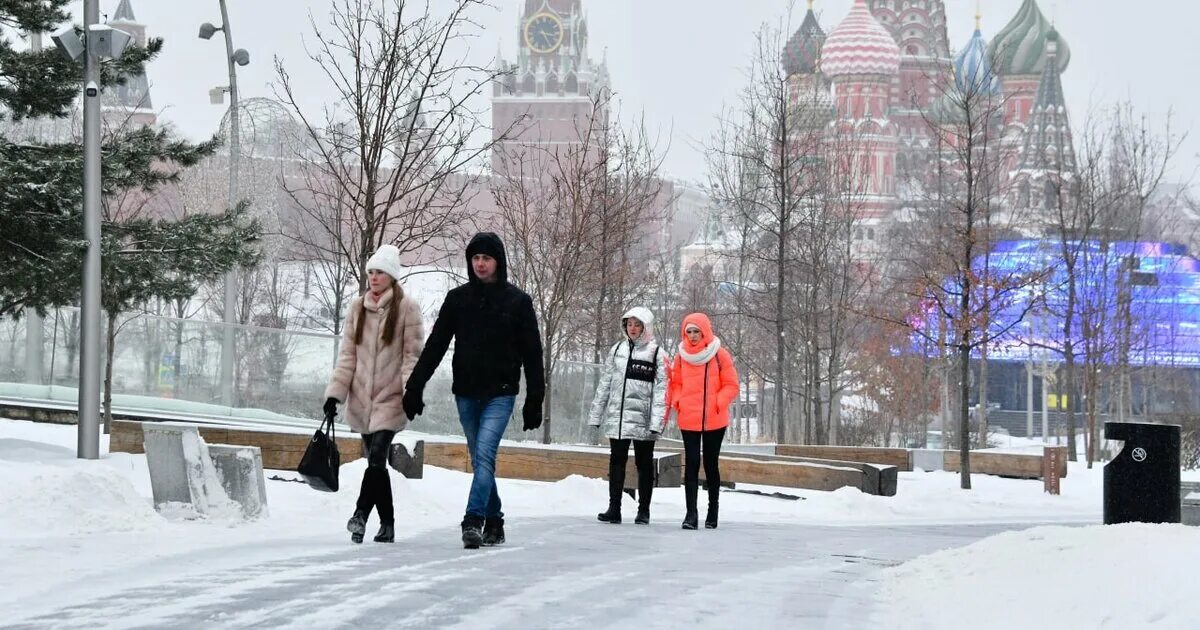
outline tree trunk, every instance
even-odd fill
[[[111,434],[112,412],[112,378],[116,331],[115,327],[116,315],[109,313],[107,317],[104,382],[103,395],[103,417],[104,435]]]
[[[963,331],[963,344],[959,347],[960,405],[959,441],[960,447],[960,488],[965,489],[971,489],[970,466],[969,396],[969,356],[970,350],[967,341],[968,332]]]
[[[553,367],[552,358],[553,336],[547,334],[543,351],[543,357],[545,388],[543,407],[542,444],[551,444],[551,431],[552,417],[551,413],[553,394]]]
[[[979,430],[977,443],[978,448],[988,449],[988,428],[987,407],[988,385],[988,371],[987,344],[983,344],[980,349],[981,362],[980,363],[978,388],[979,394]]]

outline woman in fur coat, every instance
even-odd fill
[[[354,513],[347,525],[353,542],[361,544],[372,507],[377,509],[380,526],[375,542],[394,542],[394,512],[390,479],[387,462],[393,436],[405,428],[408,421],[402,408],[404,386],[422,350],[424,337],[421,313],[418,303],[406,294],[397,279],[401,274],[399,250],[391,245],[383,245],[367,261],[368,291],[351,303],[346,314],[342,341],[337,360],[327,388],[324,410],[327,415],[335,414],[339,403],[343,403],[347,425],[362,436],[364,455],[368,461]]]

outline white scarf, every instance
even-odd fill
[[[693,365],[702,365],[710,361],[717,353],[721,345],[720,339],[714,336],[713,340],[700,352],[693,354],[686,351],[684,342],[680,342],[678,349],[678,353],[683,360]]]

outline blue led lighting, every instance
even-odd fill
[[[1131,364],[1189,367],[1200,366],[1200,263],[1183,245],[1160,242],[1123,242],[1073,241],[1068,246],[1078,253],[1075,315],[1072,333],[1077,360],[1082,362],[1088,351],[1081,333],[1083,313],[1106,329],[1092,349],[1107,364],[1112,364],[1123,342],[1119,322],[1126,311],[1132,323],[1127,336]],[[997,286],[1009,287],[1000,291],[988,326],[994,338],[988,347],[989,360],[1025,361],[1043,356],[1054,362],[1060,362],[1069,284],[1061,242],[1053,240],[1015,240],[998,242],[990,255],[988,275]],[[928,302],[910,321],[914,329],[937,339],[938,318],[933,304]],[[926,336],[916,332],[912,337],[914,351],[937,354]],[[984,257],[979,256],[972,265],[978,277],[984,277]],[[956,281],[944,285],[950,294],[958,293]]]

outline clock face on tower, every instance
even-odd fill
[[[554,51],[561,45],[563,38],[563,25],[557,16],[549,13],[539,13],[528,19],[524,29],[524,36],[526,45],[533,50],[540,53],[550,53]]]

